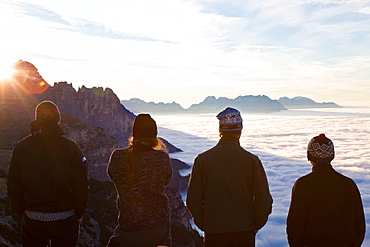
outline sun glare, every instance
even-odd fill
[[[12,68],[13,64],[7,64],[0,61],[0,79],[1,81],[5,81],[6,79],[10,79],[14,73],[16,71]]]

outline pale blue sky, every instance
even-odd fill
[[[146,101],[163,102],[176,101],[185,107],[203,100],[207,96],[235,98],[240,95],[266,95],[273,99],[281,97],[306,96],[318,101],[370,100],[370,0],[247,0],[243,1],[231,0],[106,0],[52,1],[48,0],[16,1],[0,0],[0,76],[4,77],[8,68],[20,59],[33,63],[47,82],[66,81],[73,84],[76,89],[83,84],[88,87],[99,86],[112,88],[120,99],[140,98]]]

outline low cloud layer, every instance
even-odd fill
[[[336,157],[332,163],[333,167],[339,172],[352,178],[357,184],[362,196],[368,227],[370,223],[370,160],[370,145],[369,141],[370,125],[370,106],[360,108],[323,109],[319,110],[292,110],[274,114],[243,114],[244,126],[241,143],[244,148],[259,156],[263,163],[268,177],[271,192],[274,199],[273,211],[266,226],[257,234],[257,246],[266,247],[288,247],[285,230],[285,222],[290,202],[291,190],[295,180],[311,171],[311,166],[306,157],[306,149],[309,139],[323,132],[334,142]],[[154,116],[159,126],[159,135],[185,151],[182,153],[172,154],[172,156],[192,165],[196,155],[208,149],[216,144],[218,140],[218,123],[216,117],[212,115],[205,115],[183,116]],[[370,242],[370,234],[367,233],[364,246]]]

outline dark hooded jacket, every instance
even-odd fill
[[[295,184],[292,191],[292,198],[287,220],[287,230],[289,245],[292,247],[321,247],[359,247],[364,239],[365,229],[365,222],[362,201],[357,187],[353,180],[335,171],[330,164],[318,164],[313,167],[313,171],[309,174],[298,179]]]
[[[81,217],[87,205],[88,193],[89,186],[88,186],[87,163],[78,146],[72,141],[62,136],[63,132],[58,124],[45,121],[36,120],[31,123],[31,135],[23,139],[15,146],[9,170],[7,185],[13,211],[22,216],[25,210],[51,213],[75,210],[77,219]]]

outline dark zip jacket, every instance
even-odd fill
[[[365,223],[363,207],[359,191],[353,180],[335,171],[330,164],[318,164],[313,167],[313,171],[309,174],[298,179],[295,184],[292,191],[292,198],[287,220],[287,230],[289,245],[293,247],[359,247],[363,241],[365,233]]]
[[[25,210],[41,212],[51,212],[51,213],[75,210],[77,219],[81,217],[87,205],[88,193],[89,188],[88,184],[87,163],[78,146],[72,141],[66,138],[62,137],[63,132],[59,124],[36,120],[31,123],[31,135],[23,139],[15,146],[8,175],[7,187],[13,211],[22,216]]]

